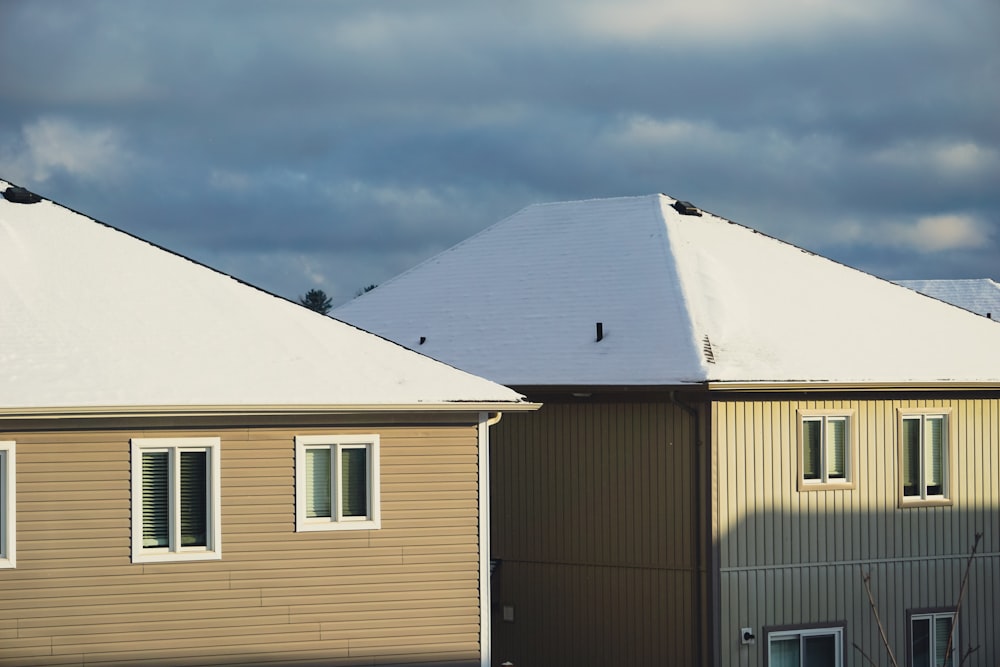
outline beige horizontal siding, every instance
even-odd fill
[[[437,426],[392,424],[366,427],[154,429],[2,433],[18,446],[18,568],[0,571],[0,665],[50,665],[352,664],[433,662],[478,665],[479,635],[477,427],[469,423]],[[130,563],[130,437],[221,437],[222,561],[134,564]],[[294,436],[333,433],[380,434],[381,447],[382,530],[294,533]]]

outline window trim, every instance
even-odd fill
[[[897,462],[896,468],[898,501],[899,507],[928,507],[953,505],[958,487],[955,483],[955,466],[954,462],[955,452],[955,425],[951,408],[935,407],[931,408],[897,408],[896,440]],[[903,427],[905,419],[921,418],[921,431],[923,435],[923,424],[926,417],[943,416],[945,424],[942,430],[944,439],[944,451],[942,463],[945,469],[943,475],[944,490],[942,495],[926,496],[926,484],[922,480],[920,496],[905,496]],[[924,440],[921,434],[921,451],[924,447]]]
[[[957,627],[959,621],[955,618],[958,611],[953,607],[933,607],[929,608],[906,609],[906,628],[905,663],[906,667],[912,667],[914,658],[912,648],[912,623],[914,619],[928,618],[932,620],[932,625],[934,619],[941,616],[950,616],[956,628],[954,635],[954,642],[952,646],[953,665],[957,665],[961,659],[960,646],[961,628]]]
[[[142,563],[217,560],[222,558],[221,521],[221,441],[219,437],[168,437],[164,438],[131,438],[131,555],[133,563]],[[143,547],[142,496],[142,452],[152,450],[169,452],[172,469],[176,469],[173,462],[181,451],[206,451],[209,470],[207,477],[206,547],[184,547],[176,544],[180,518],[173,513],[169,521],[171,538],[174,543],[166,547]],[[178,506],[180,480],[173,477],[169,481],[173,506]]]
[[[839,490],[850,490],[856,488],[856,477],[854,473],[855,450],[858,439],[858,429],[855,409],[798,409],[797,414],[797,490],[801,492]],[[806,480],[804,476],[804,448],[805,444],[804,423],[820,418],[825,426],[828,418],[842,418],[846,419],[845,436],[845,468],[846,480]],[[822,455],[825,470],[826,452],[824,427],[824,443]]]
[[[2,491],[0,498],[0,569],[16,568],[16,443],[12,441],[0,441],[0,473],[3,483],[0,487]]]
[[[802,624],[767,626],[763,627],[764,643],[764,665],[770,665],[770,651],[772,638],[831,635],[835,636],[837,651],[837,667],[844,667],[847,650],[846,620],[822,624]]]
[[[376,434],[340,434],[336,435],[308,435],[295,437],[295,532],[304,532],[334,530],[377,530],[381,528],[380,494],[380,437]],[[368,451],[368,502],[369,512],[366,518],[338,518],[334,509],[331,517],[310,518],[306,516],[306,449],[329,448],[332,454],[331,461],[336,471],[342,463],[340,455],[342,450],[363,447]],[[331,506],[336,507],[338,494],[337,475],[331,474]]]

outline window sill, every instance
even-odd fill
[[[180,552],[145,552],[133,553],[132,558],[132,563],[155,563],[222,560],[221,551],[182,551]]]
[[[901,498],[899,502],[899,507],[903,509],[909,508],[930,507],[937,507],[950,506],[954,505],[954,499],[946,498],[911,499]]]
[[[11,558],[0,558],[0,569],[12,569],[16,567],[15,561]]]
[[[380,520],[355,521],[326,521],[299,523],[296,526],[296,532],[340,531],[363,530],[378,530],[382,527]]]
[[[803,480],[799,480],[797,490],[801,492],[826,491],[839,490],[852,490],[856,488],[855,482],[845,482],[841,481],[835,482],[807,482]]]

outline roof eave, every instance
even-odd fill
[[[678,382],[676,383],[648,384],[631,384],[627,383],[607,384],[594,383],[576,384],[523,384],[511,383],[506,385],[518,393],[528,395],[540,393],[620,392],[648,393],[655,392],[704,389],[706,385],[704,382]]]
[[[145,406],[69,406],[0,408],[0,420],[27,419],[45,419],[143,417],[215,417],[242,415],[249,416],[295,416],[413,413],[448,413],[533,411],[540,408],[542,404],[526,401],[456,401],[437,403],[326,405],[222,405],[200,406],[167,405]]]
[[[774,392],[831,391],[861,391],[882,392],[894,390],[915,391],[935,391],[948,390],[955,391],[978,390],[1000,390],[1000,381],[975,381],[944,380],[940,381],[904,381],[900,382],[870,381],[837,382],[833,381],[788,381],[734,382],[708,381],[707,387],[709,391]]]

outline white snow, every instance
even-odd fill
[[[995,323],[712,215],[685,216],[672,209],[673,199],[662,195],[531,206],[334,311],[336,316],[466,370],[514,386],[678,385],[707,382],[842,383],[1000,382],[1000,329]],[[596,342],[595,323],[602,322],[606,338]]]
[[[0,198],[0,409],[141,406],[434,406],[474,408],[476,403],[520,404],[522,398],[511,390],[414,353],[395,344],[262,291],[48,201],[19,205]],[[9,184],[0,181],[0,192]]]

